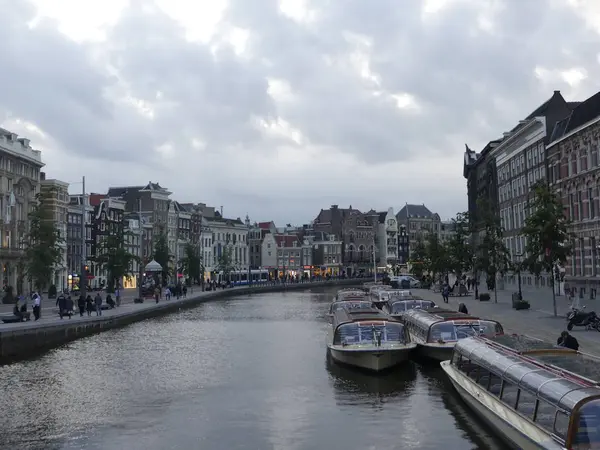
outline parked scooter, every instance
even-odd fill
[[[570,331],[572,330],[574,326],[583,326],[588,330],[595,329],[600,332],[600,319],[594,311],[586,312],[584,306],[581,310],[573,309],[567,316],[568,323],[567,326],[567,330]]]

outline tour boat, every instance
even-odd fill
[[[600,359],[524,336],[505,335],[493,338],[477,337],[461,340],[456,344],[451,360],[441,362],[441,366],[465,403],[513,448],[526,450],[533,449],[600,449]]]
[[[375,306],[379,309],[383,310],[385,306],[395,299],[408,299],[412,298],[412,294],[410,290],[405,290],[391,289],[379,289],[372,293],[372,300]]]
[[[344,300],[340,301],[335,301],[331,303],[328,315],[332,320],[335,312],[341,309],[351,309],[353,310],[358,309],[362,310],[363,309],[371,309],[373,306],[371,301],[365,300]]]
[[[338,291],[335,298],[338,301],[342,301],[350,298],[354,299],[359,298],[365,298],[365,293],[362,289],[354,288],[346,288]]]
[[[427,309],[414,309],[407,311],[401,318],[408,331],[411,341],[418,344],[418,352],[421,356],[439,361],[450,360],[455,344],[461,339],[479,335],[492,336],[503,334],[503,328],[499,322],[489,319],[482,319],[461,313],[436,307]]]
[[[393,320],[387,315],[378,309],[370,307],[352,309],[346,308],[340,308],[334,314],[332,327],[328,335],[327,345],[330,355],[334,361],[352,366],[377,372],[393,367],[409,359],[410,353],[417,345],[410,342],[403,324]]]
[[[402,299],[402,296],[400,299],[390,300],[386,306],[384,310],[386,312],[392,317],[401,321],[403,316],[407,311],[414,309],[428,309],[435,308],[436,306],[435,302],[426,300],[414,299]]]

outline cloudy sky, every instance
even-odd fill
[[[559,89],[567,100],[582,100],[600,90],[599,63],[600,5],[581,0],[23,0],[0,0],[0,126],[30,139],[32,145],[42,151],[48,177],[76,183],[84,174],[92,191],[104,192],[108,186],[141,184],[153,180],[172,190],[174,199],[222,205],[226,216],[299,223],[313,219],[320,209],[335,204],[363,209],[398,209],[405,203],[423,203],[447,218],[466,208],[466,185],[462,175],[462,156],[465,142],[476,151],[511,127]]]

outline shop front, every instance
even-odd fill
[[[137,289],[137,275],[135,276],[124,276],[121,284],[124,290],[125,289]]]

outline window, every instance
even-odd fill
[[[584,218],[583,197],[582,191],[578,191],[577,193],[578,209],[578,219],[581,220]]]
[[[566,439],[567,434],[569,425],[569,415],[562,411],[557,411],[554,423],[554,431],[560,438]]]
[[[589,187],[588,188],[588,218],[592,219],[595,218],[595,208],[594,201],[595,203],[593,188]]]

